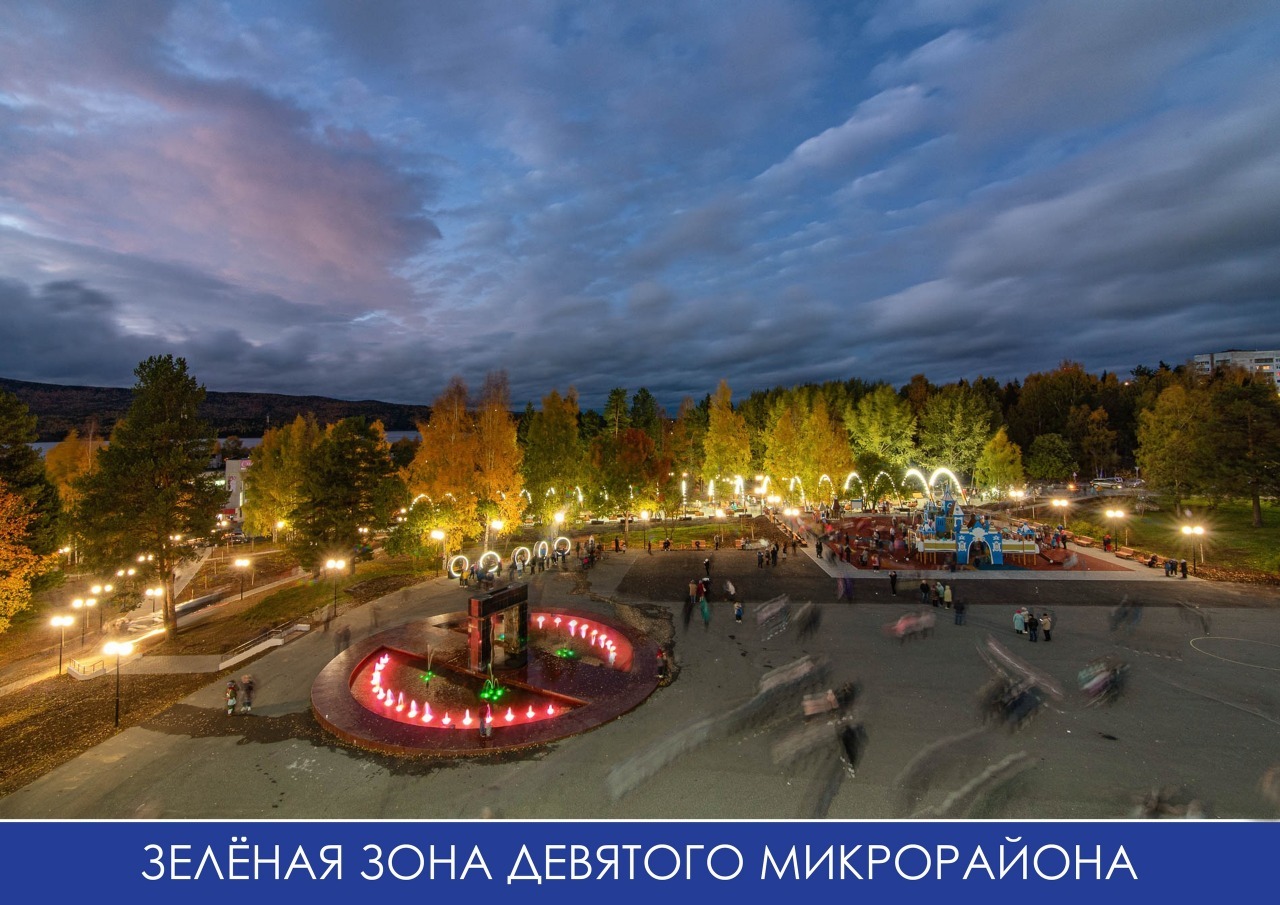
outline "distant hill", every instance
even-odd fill
[[[214,427],[219,436],[260,437],[268,427],[277,427],[291,421],[299,414],[313,413],[321,424],[333,423],[347,417],[364,416],[371,421],[380,420],[387,431],[412,430],[431,415],[429,406],[405,405],[368,400],[348,401],[318,396],[293,396],[277,394],[209,391],[199,413]],[[61,441],[73,428],[84,433],[88,424],[95,422],[98,435],[107,436],[117,420],[125,414],[132,400],[132,389],[55,385],[0,378],[0,390],[14,394],[38,417],[37,429],[40,441]]]

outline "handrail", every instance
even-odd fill
[[[98,660],[87,663],[74,658],[69,660],[69,667],[75,671],[83,675],[88,675],[100,670],[104,672],[106,668],[104,660],[100,658]]]
[[[282,637],[298,623],[295,619],[265,631],[259,635],[222,655],[224,659],[229,659],[262,643],[273,638]]]

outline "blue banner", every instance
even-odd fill
[[[1260,891],[1270,898],[1272,882],[1263,869],[1280,849],[1280,824],[1232,822],[666,822],[537,822],[533,821],[315,822],[194,821],[190,822],[11,822],[0,824],[7,897],[101,897],[138,905],[221,903],[269,902],[283,895],[306,895],[309,905],[445,893],[469,896],[518,895],[532,901],[562,901],[566,895],[607,896],[609,903],[706,900],[709,895],[777,896],[872,893],[894,902],[992,902],[1036,897],[1034,902],[1136,902],[1160,895],[1174,902]]]

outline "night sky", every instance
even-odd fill
[[[172,351],[209,387],[429,403],[456,373],[477,389],[487,371],[508,370],[515,406],[572,385],[596,408],[611,387],[648,388],[672,410],[685,395],[700,397],[726,377],[739,399],[755,388],[858,377],[901,384],[920,371],[936,383],[984,375],[1011,380],[1073,358],[1094,372],[1185,360],[1197,352],[1280,345],[1280,3],[1225,0],[686,2],[27,2],[0,2],[0,377],[127,387],[141,358]]]

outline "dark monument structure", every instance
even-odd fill
[[[491,667],[513,668],[524,667],[528,661],[529,618],[527,584],[500,589],[483,597],[472,597],[468,604],[469,669],[481,673],[488,672]],[[493,656],[495,629],[501,644],[501,659],[495,663]]]

